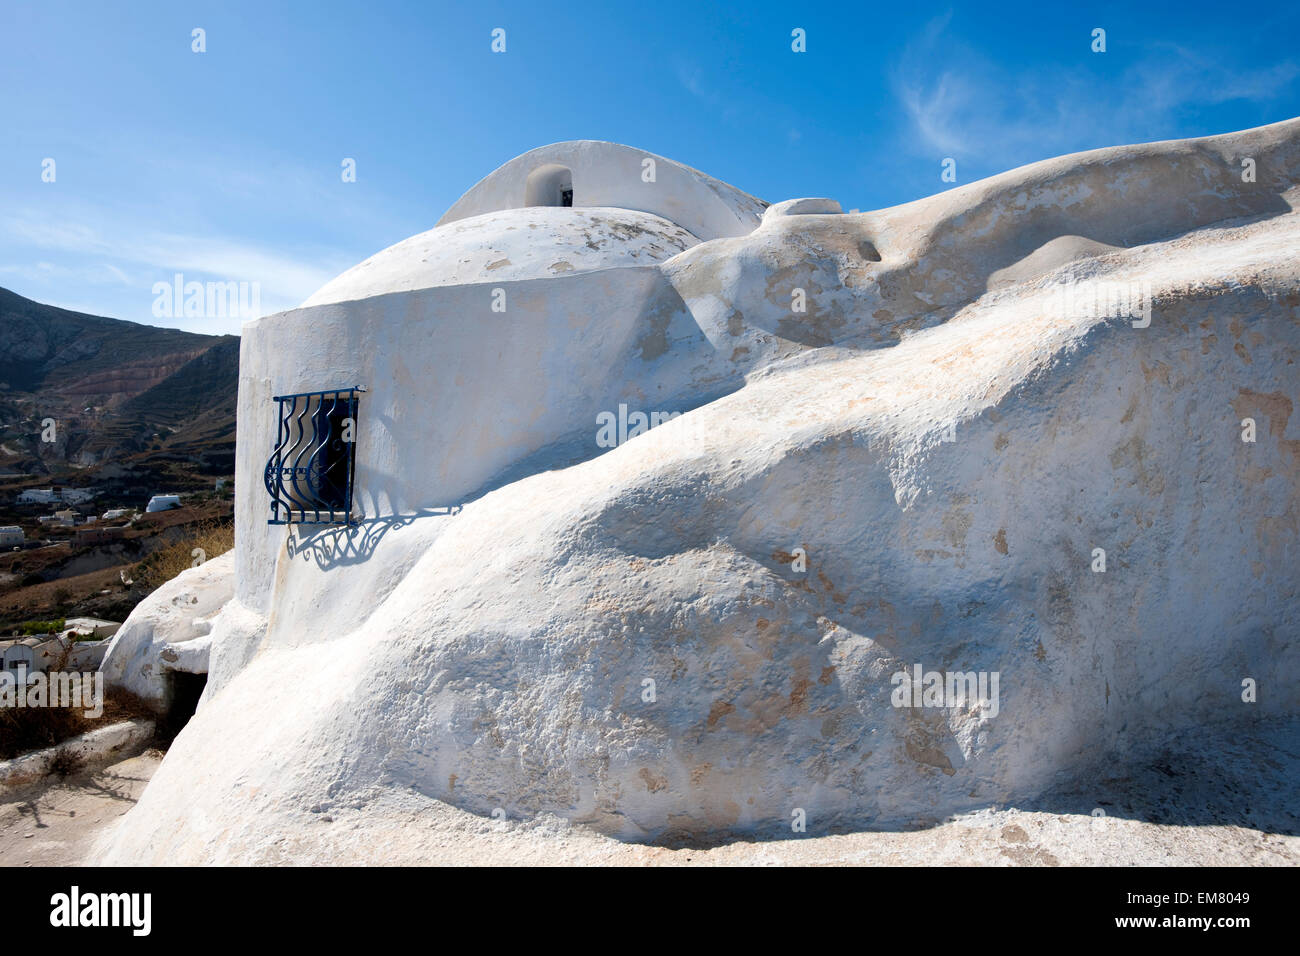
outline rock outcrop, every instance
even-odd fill
[[[170,703],[169,672],[207,673],[211,643],[211,621],[231,599],[234,589],[234,555],[233,550],[189,569],[162,585],[138,605],[114,636],[100,668],[108,687],[126,689],[162,712]]]
[[[514,818],[552,813],[631,840],[786,834],[801,819],[809,831],[925,823],[974,806],[1028,804],[1046,788],[1128,760],[1154,742],[1213,723],[1240,727],[1300,708],[1299,597],[1300,359],[1300,120],[1229,136],[1096,151],[1037,164],[892,210],[840,215],[827,199],[776,205],[753,232],[699,243],[663,262],[640,321],[653,331],[657,303],[682,303],[696,334],[665,336],[644,374],[670,359],[709,373],[681,379],[676,397],[627,383],[629,402],[683,399],[686,413],[564,467],[565,458],[488,486],[456,512],[407,520],[364,548],[349,534],[278,537],[272,577],[253,542],[235,565],[251,586],[216,622],[208,694],[140,801],[100,851],[103,862],[254,862],[332,839],[325,819],[334,807],[402,807],[437,801]],[[496,353],[484,349],[481,367],[446,370],[470,380],[491,375]],[[401,859],[401,842],[388,830],[375,859]],[[1255,159],[1257,180],[1242,181],[1241,158]]]

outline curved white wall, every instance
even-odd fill
[[[307,572],[276,567],[287,537],[282,528],[268,528],[269,502],[262,475],[273,445],[278,421],[272,395],[364,385],[357,430],[355,505],[371,520],[457,505],[506,468],[563,439],[565,456],[596,454],[597,413],[617,410],[620,401],[643,411],[680,411],[739,378],[738,365],[713,349],[660,269],[652,265],[547,279],[440,287],[290,311],[245,324],[242,337],[237,481],[247,492],[236,498],[238,598],[250,609],[269,616],[274,591],[284,589],[284,575]],[[503,289],[507,312],[492,311],[494,289]],[[280,599],[275,613],[291,622],[295,615]],[[376,535],[382,527],[369,520],[366,533]]]

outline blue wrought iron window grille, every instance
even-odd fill
[[[359,517],[352,515],[359,394],[367,391],[362,385],[351,388],[299,393],[273,397],[279,408],[277,443],[265,471],[265,486],[271,497],[271,524],[357,524]]]

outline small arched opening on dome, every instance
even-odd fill
[[[524,206],[529,207],[541,206],[564,207],[573,207],[573,194],[572,173],[568,167],[557,164],[548,164],[539,167],[531,172],[526,180]]]

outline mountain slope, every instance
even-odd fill
[[[178,461],[204,473],[228,473],[233,459],[235,397],[238,377],[238,337],[191,333],[74,312],[35,302],[0,288],[0,470],[45,481],[63,478],[77,484],[96,484],[98,467],[112,459],[114,475],[126,470],[145,480],[151,476],[184,479],[173,466]],[[42,440],[48,418],[55,420],[54,442]]]
[[[0,288],[0,384],[16,391],[36,393],[49,392],[69,396],[101,396],[101,404],[111,404],[143,391],[210,347],[219,337],[161,328],[74,312],[39,303]]]

